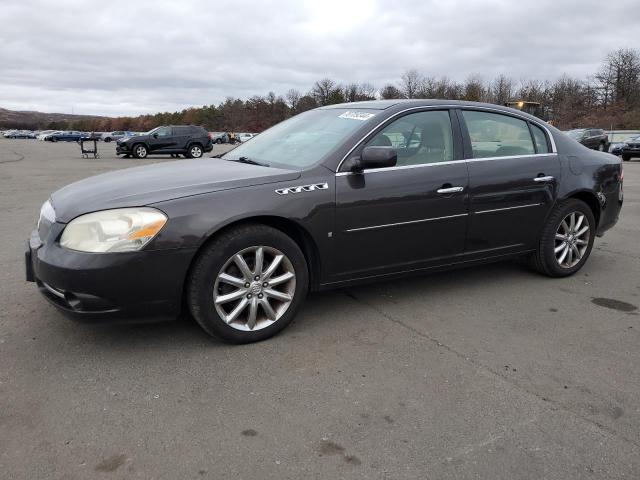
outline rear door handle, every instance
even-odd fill
[[[538,176],[540,177],[535,177],[533,180],[536,182],[550,182],[555,180],[556,179],[552,176]]]
[[[437,191],[438,194],[443,194],[458,193],[463,191],[465,187],[458,186],[456,187],[439,188]]]

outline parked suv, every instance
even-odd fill
[[[569,136],[588,148],[606,152],[609,150],[609,139],[607,134],[601,129],[588,128],[590,129],[577,129],[566,132]]]
[[[210,152],[213,148],[210,134],[204,128],[190,125],[180,125],[176,126],[160,126],[142,135],[118,140],[115,154],[132,155],[138,158],[144,158],[150,154],[182,154],[190,158],[200,158],[204,152]]]

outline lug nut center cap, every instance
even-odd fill
[[[255,295],[257,295],[262,292],[262,285],[258,282],[254,282],[251,284],[250,291]]]

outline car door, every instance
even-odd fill
[[[167,148],[170,143],[172,138],[172,134],[171,127],[158,127],[151,135],[149,138],[149,152],[160,152],[164,149]]]
[[[465,141],[465,154],[468,158],[470,205],[469,227],[466,248],[466,257],[485,257],[511,253],[531,248],[535,243],[546,216],[556,200],[561,168],[557,154],[553,152],[552,141],[545,129],[522,118],[503,113],[478,110],[458,110]]]
[[[427,110],[407,114],[389,122],[371,135],[353,154],[357,156],[365,146],[386,146],[396,148],[398,159],[395,167],[365,170],[361,173],[339,172],[336,176],[336,202],[335,251],[332,268],[335,280],[363,277],[427,267],[451,262],[463,254],[468,214],[467,190],[468,178],[466,163],[462,160],[459,128],[456,120],[452,121],[449,110]]]
[[[184,150],[187,146],[187,144],[192,135],[192,131],[191,127],[187,126],[178,126],[176,127],[172,127],[172,137],[171,141],[167,146],[167,148]]]

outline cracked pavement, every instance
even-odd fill
[[[189,318],[162,324],[103,326],[77,324],[59,315],[24,279],[23,243],[35,223],[39,208],[50,192],[70,182],[100,172],[136,165],[141,161],[115,158],[113,145],[100,144],[102,159],[81,160],[77,145],[0,139],[0,246],[0,478],[23,479],[329,478],[432,479],[629,479],[640,478],[640,264],[637,239],[640,232],[640,160],[625,163],[625,203],[619,225],[596,241],[590,260],[576,276],[566,279],[548,279],[508,262],[310,295],[297,320],[277,338],[247,346],[229,346],[208,338]],[[162,156],[141,163],[169,161]]]

